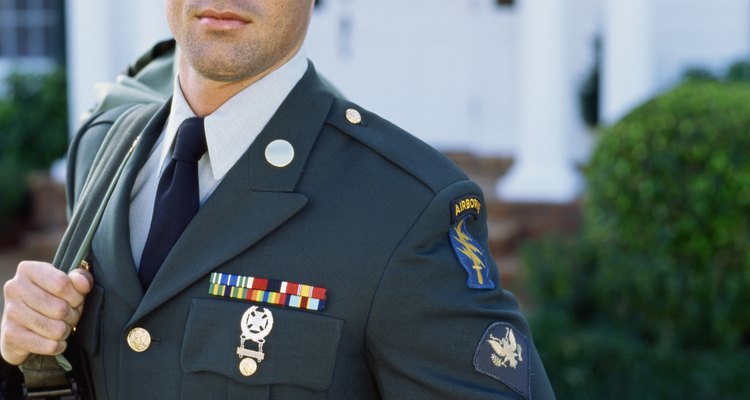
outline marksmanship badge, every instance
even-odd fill
[[[487,329],[478,346],[474,359],[474,366],[476,371],[492,377],[502,382],[527,399],[531,400],[530,382],[531,378],[530,373],[529,359],[530,349],[525,337],[510,324],[503,322],[498,322],[493,324]]]
[[[264,360],[263,346],[265,342],[265,338],[269,335],[273,327],[273,316],[270,309],[260,308],[256,306],[252,306],[243,314],[240,325],[242,333],[240,340],[240,345],[237,349],[237,353],[241,360],[239,366],[240,371],[243,376],[251,376],[257,371],[258,363]],[[257,343],[258,347],[257,351],[244,348],[247,340]]]

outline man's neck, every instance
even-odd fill
[[[191,66],[184,56],[178,56],[179,70],[179,84],[185,98],[196,116],[203,117],[211,114],[228,100],[244,89],[263,78],[289,61],[299,49],[296,49],[293,53],[284,58],[276,65],[260,74],[241,80],[226,82],[212,80],[202,75]]]
[[[179,81],[180,87],[188,103],[193,111],[197,116],[204,117],[212,113],[216,110],[229,99],[259,79],[254,77],[248,80],[225,82],[213,81],[202,76],[188,65],[183,59],[180,64]]]

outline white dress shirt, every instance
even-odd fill
[[[281,104],[304,74],[307,69],[307,58],[301,49],[292,59],[260,80],[249,86],[228,100],[204,120],[208,150],[198,163],[200,203],[202,205],[213,192],[230,169],[241,157],[270,120]],[[170,113],[165,128],[137,177],[132,190],[129,219],[131,248],[135,265],[139,266],[141,257],[150,228],[159,176],[170,160],[177,131],[183,120],[196,116],[185,99],[179,84],[179,80],[176,76]]]

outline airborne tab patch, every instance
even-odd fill
[[[474,359],[474,366],[477,371],[500,381],[511,388],[526,399],[531,400],[530,379],[530,350],[526,338],[511,325],[503,322],[496,322],[489,327],[482,338],[477,348]]]
[[[472,215],[476,219],[481,210],[481,201],[476,195],[468,195],[459,198],[451,202],[450,206],[451,212],[451,223],[456,224],[461,219],[468,215]]]

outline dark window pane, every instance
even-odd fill
[[[29,43],[30,35],[29,28],[25,26],[19,26],[17,30],[16,44],[17,50],[17,55],[22,57],[29,56]]]
[[[44,27],[36,25],[29,27],[28,53],[29,56],[37,57],[41,57],[45,56],[44,35]]]
[[[31,4],[29,4],[33,1],[29,0],[16,0],[16,9],[21,10],[26,10],[30,8]]]
[[[13,56],[12,51],[13,39],[15,35],[15,31],[6,26],[0,26],[0,57],[9,57]],[[1,16],[0,19],[1,22]]]
[[[47,26],[44,30],[44,55],[48,57],[59,59],[61,56],[61,44],[60,37],[61,35],[57,26]]]

